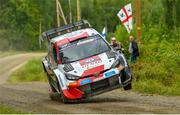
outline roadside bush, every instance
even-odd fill
[[[159,28],[158,27],[154,27],[148,28],[143,25],[142,29],[143,33],[142,39],[142,43],[139,47],[140,51],[140,56],[135,64],[130,64],[133,74],[133,85],[134,91],[137,91],[143,93],[159,94],[166,95],[180,95],[180,47],[180,43],[179,39],[175,38],[167,38],[171,36],[173,36],[166,33]],[[119,40],[123,41],[127,41],[127,32],[121,32],[125,30],[120,29],[114,34],[121,37],[122,33],[126,34],[125,37],[120,38]],[[125,48],[129,48],[127,42],[122,42],[125,43]],[[126,52],[126,57],[129,57],[128,52]]]
[[[179,73],[180,68],[179,64],[180,60],[180,55],[179,57],[180,51],[178,50],[179,46],[179,43],[174,42],[170,43],[165,40],[163,40],[160,42],[152,42],[152,39],[151,42],[143,44],[140,46],[141,54],[140,58],[136,64],[132,65],[132,68],[135,80],[134,83],[134,90],[149,93],[155,93],[167,95],[180,95],[179,88],[180,90],[180,71]],[[141,68],[137,67],[141,65]]]

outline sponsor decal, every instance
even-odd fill
[[[80,83],[80,85],[84,85],[92,82],[92,81],[89,77],[88,79],[82,80]]]
[[[94,56],[94,57],[83,60],[79,61],[80,65],[83,67],[81,68],[84,68],[88,69],[96,67],[96,66],[100,65],[100,64],[102,61],[99,56]]]
[[[111,72],[106,72],[105,74],[105,78],[106,78],[116,75],[116,72],[114,71],[109,71]]]

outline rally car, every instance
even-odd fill
[[[50,94],[51,99],[55,99],[56,96],[64,102],[64,103],[77,101],[82,99],[100,94],[117,88],[122,87],[126,90],[132,89],[131,83],[132,79],[130,69],[126,60],[123,54],[114,50],[109,44],[96,30],[92,28],[88,21],[84,20],[80,20],[82,21],[77,22],[61,27],[52,29],[42,33],[42,37],[48,41],[48,54],[42,60],[44,70],[47,74],[49,84],[51,89]]]

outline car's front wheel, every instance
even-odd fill
[[[63,103],[69,103],[69,100],[65,97],[61,88],[59,82],[57,82],[59,93],[60,91],[60,98]]]
[[[124,90],[128,90],[132,89],[132,84],[130,82],[129,84],[124,87],[123,86]]]

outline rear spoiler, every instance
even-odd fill
[[[52,29],[42,33],[42,36],[43,40],[46,39],[51,40],[51,39],[60,35],[62,35],[69,32],[77,30],[86,28],[90,28],[91,27],[90,23],[86,20],[82,20],[80,21],[66,25],[61,27],[55,28]]]

